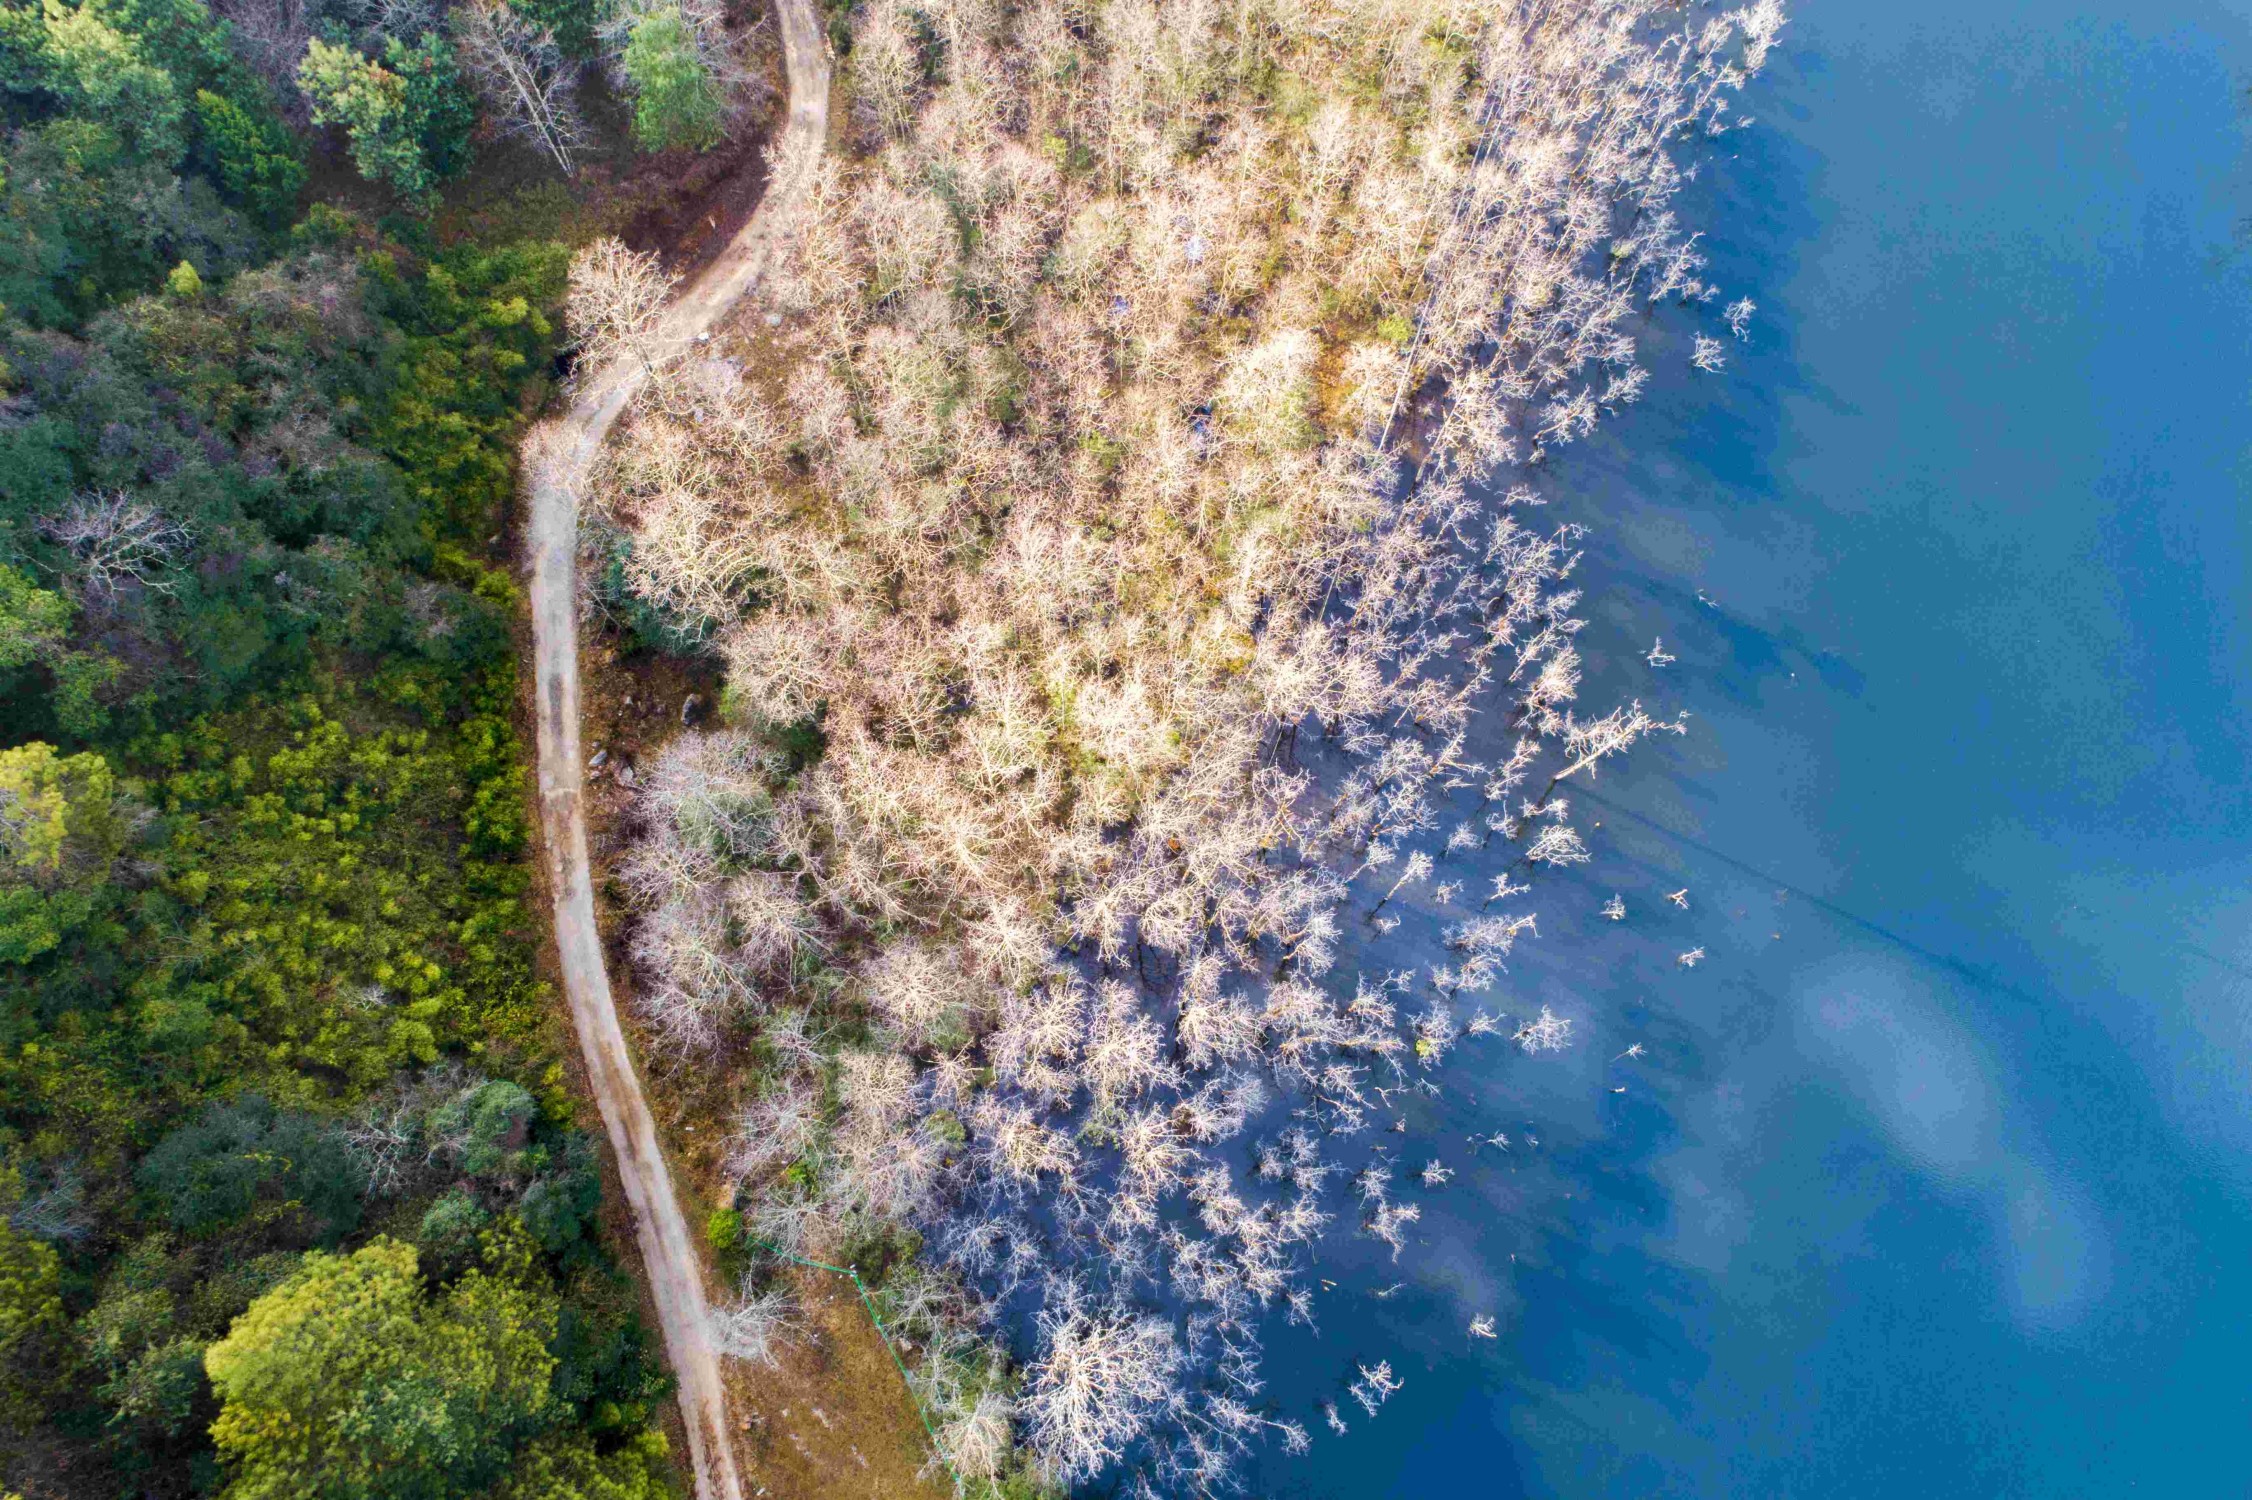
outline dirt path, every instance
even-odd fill
[[[637,361],[609,365],[583,383],[571,407],[528,439],[525,464],[535,653],[540,801],[555,905],[554,923],[564,987],[596,1100],[619,1166],[684,1419],[698,1500],[743,1500],[718,1356],[711,1343],[701,1266],[620,1026],[604,964],[591,894],[579,713],[577,547],[577,503],[596,453],[644,377]],[[685,287],[667,311],[660,338],[685,344],[713,327],[756,285],[803,192],[827,131],[828,62],[813,0],[778,0],[791,101],[773,176],[758,210],[726,249]]]

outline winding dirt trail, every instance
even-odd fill
[[[620,1169],[669,1362],[675,1373],[698,1500],[743,1500],[719,1358],[712,1344],[701,1268],[617,1015],[592,904],[579,711],[577,546],[578,502],[595,457],[620,413],[646,377],[638,360],[616,361],[583,382],[570,408],[527,438],[525,471],[535,656],[540,803],[554,899],[554,924],[563,984],[593,1090]],[[827,132],[829,69],[821,27],[812,0],[777,0],[791,100],[772,175],[756,212],[726,248],[669,304],[658,336],[665,346],[685,345],[712,328],[759,282],[774,243],[794,215]]]

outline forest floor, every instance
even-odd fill
[[[771,1370],[724,1365],[711,1340],[703,1259],[679,1190],[711,1179],[710,1148],[690,1149],[686,1182],[677,1180],[618,1013],[594,898],[579,655],[578,498],[595,455],[639,384],[639,365],[617,364],[584,378],[570,407],[528,443],[526,541],[530,557],[540,804],[561,977],[592,1091],[603,1117],[670,1365],[677,1378],[690,1467],[699,1500],[737,1500],[763,1495],[889,1497],[941,1493],[919,1477],[920,1425],[881,1340],[847,1287],[804,1286],[820,1338]],[[685,345],[723,324],[762,274],[773,240],[786,231],[816,152],[803,151],[787,177],[757,182],[763,190],[742,229],[715,249],[695,245],[685,259],[703,262],[665,313],[660,339]],[[810,0],[783,0],[778,12],[790,92],[785,138],[816,146],[827,137],[829,71],[819,18]],[[657,733],[680,722],[666,685],[651,681],[636,700],[636,721],[654,712]],[[642,747],[627,743],[614,718],[605,744],[622,756]],[[694,1134],[695,1122],[670,1110],[675,1140]],[[706,214],[706,234],[719,227],[716,207]],[[601,800],[618,782],[605,776]]]

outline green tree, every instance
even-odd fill
[[[97,1392],[111,1406],[118,1420],[139,1424],[167,1437],[179,1437],[188,1430],[197,1397],[201,1394],[205,1381],[203,1362],[205,1346],[190,1338],[175,1338],[144,1350]]]
[[[433,1111],[427,1128],[432,1136],[465,1172],[483,1177],[510,1174],[521,1162],[537,1106],[522,1086],[506,1080],[490,1080],[457,1096]]]
[[[719,81],[702,55],[695,27],[676,5],[649,10],[633,24],[621,61],[635,99],[633,131],[637,143],[649,151],[685,147],[702,150],[718,142],[722,131],[723,99]]]
[[[89,3],[72,9],[54,0],[44,0],[46,84],[63,98],[71,113],[115,128],[136,154],[166,167],[179,161],[185,147],[183,98],[173,75],[150,59],[140,38],[110,23]]]
[[[183,257],[216,282],[255,253],[270,253],[222,201],[209,179],[179,171],[199,118],[189,112],[197,90],[207,90],[278,126],[261,84],[230,51],[227,28],[201,0],[0,0],[0,104],[5,104],[7,171],[0,179],[0,301],[25,321],[53,325],[77,322],[119,295],[146,291]]]
[[[584,1434],[575,1431],[555,1432],[528,1445],[504,1480],[492,1490],[490,1500],[668,1500],[671,1491],[665,1477],[666,1440],[659,1431],[643,1431],[615,1453],[602,1456]]]
[[[192,259],[208,280],[221,281],[259,254],[259,237],[205,179],[135,155],[115,125],[66,114],[13,132],[6,142],[5,188],[0,188],[0,302],[26,323],[51,327],[78,324],[121,296],[151,291],[180,259]]]
[[[272,113],[254,114],[233,101],[208,90],[198,90],[194,100],[202,160],[228,196],[270,227],[285,223],[292,214],[306,175],[294,137]]]
[[[145,1159],[136,1175],[172,1225],[190,1235],[209,1235],[240,1223],[262,1208],[272,1217],[301,1221],[310,1238],[330,1240],[353,1228],[359,1220],[362,1177],[335,1132],[305,1115],[277,1110],[264,1099],[254,1095],[238,1102],[213,1104],[196,1120],[172,1132]]]
[[[367,180],[388,184],[405,195],[419,197],[467,165],[474,107],[447,40],[433,31],[411,46],[389,37],[381,64],[349,48],[314,39],[298,69],[298,79],[318,124],[337,124],[345,129],[356,167]]]
[[[426,193],[436,181],[416,134],[408,105],[407,79],[347,48],[314,38],[298,70],[298,83],[310,102],[314,123],[344,128],[357,170],[369,181],[387,183],[408,196]]]
[[[0,566],[0,673],[50,661],[61,649],[75,610],[62,595],[38,588],[27,576],[13,569]]]
[[[432,522],[462,534],[482,536],[514,487],[514,441],[523,421],[525,387],[539,379],[553,356],[568,272],[569,253],[559,245],[532,242],[489,253],[459,251],[435,264],[397,309],[410,341],[373,434],[375,446],[397,462]],[[474,586],[490,596],[490,586],[481,578]]]
[[[62,756],[49,744],[34,742],[0,752],[0,869],[50,890],[86,878],[102,878],[122,845],[124,831],[116,804],[119,788],[107,761],[96,752]]]
[[[44,742],[33,742],[0,752],[0,963],[25,963],[55,948],[94,913],[113,863],[129,836],[116,780],[105,758],[93,752],[64,756]]]
[[[54,664],[55,681],[51,704],[58,726],[66,733],[82,740],[92,740],[108,726],[109,711],[100,694],[123,674],[123,663],[99,650],[74,650],[63,653]]]
[[[596,30],[607,7],[596,0],[508,0],[509,8],[548,31],[565,54],[575,59],[592,60],[599,50]]]
[[[48,66],[43,16],[37,6],[0,5],[0,90],[21,96],[33,95],[46,87]]]
[[[433,29],[411,47],[394,37],[386,39],[384,65],[404,80],[404,107],[407,127],[418,144],[433,181],[449,180],[467,167],[470,156],[470,135],[475,123],[475,102],[460,72],[450,41]]]
[[[118,1259],[94,1307],[78,1320],[75,1333],[87,1364],[104,1378],[93,1392],[119,1420],[133,1423],[151,1437],[174,1438],[187,1429],[196,1400],[203,1390],[202,1342],[186,1335],[179,1300],[168,1283],[175,1272],[170,1239],[162,1234],[146,1237]]]
[[[575,1134],[567,1143],[559,1169],[541,1177],[526,1189],[517,1210],[524,1226],[545,1253],[560,1260],[582,1250],[596,1235],[594,1220],[600,1204],[600,1178],[595,1169],[590,1138]]]
[[[552,1303],[505,1279],[474,1270],[437,1298],[425,1295],[414,1248],[380,1237],[348,1257],[310,1254],[296,1274],[255,1303],[205,1355],[205,1368],[224,1405],[211,1433],[231,1474],[226,1500],[438,1500],[480,1492],[506,1473],[517,1446],[564,1415],[550,1392],[557,1313]]]
[[[218,1494],[212,1418],[231,1403],[239,1441],[224,1451],[239,1495],[510,1496],[528,1500],[648,1500],[664,1478],[637,1435],[668,1390],[626,1281],[603,1250],[592,1141],[566,1129],[554,1017],[533,971],[524,781],[507,626],[517,586],[476,554],[513,482],[515,441],[552,368],[567,252],[541,243],[412,254],[340,210],[315,208],[283,254],[218,195],[252,201],[279,153],[278,205],[293,181],[287,132],[265,128],[259,89],[200,58],[194,32],[224,34],[195,0],[71,0],[172,72],[190,103],[198,176],[137,158],[115,125],[69,115],[47,76],[41,0],[1,0],[0,392],[0,724],[0,801],[0,1219],[0,1429],[71,1466],[74,1493]],[[299,1267],[302,1247],[356,1249],[379,1213],[392,1232],[423,1219],[403,1339],[328,1338],[331,1306],[315,1308],[295,1404],[280,1395],[287,1332],[236,1340],[255,1378],[225,1394],[207,1379],[207,1348]],[[180,522],[215,563],[79,608],[84,558],[40,523],[75,495],[124,492]],[[367,1185],[336,1130],[346,1113],[409,1095],[417,1100],[408,1172]],[[445,1055],[477,1074],[427,1104],[406,1075]],[[428,1114],[449,1095],[468,1095],[440,1125],[455,1154],[429,1161]],[[217,215],[245,251],[215,250],[195,214]],[[193,297],[158,291],[184,259],[204,285]],[[40,1191],[9,1193],[18,1167]]]
[[[63,1325],[63,1308],[60,1296],[60,1260],[52,1248],[15,1230],[0,1217],[0,1419],[17,1415],[12,1409],[26,1397],[35,1378],[28,1369],[34,1355]]]

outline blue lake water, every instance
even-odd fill
[[[2246,10],[2164,0],[1802,6],[1736,134],[1691,197],[1724,299],[1749,294],[1761,309],[1722,377],[1686,368],[1690,317],[1666,313],[1649,337],[1653,393],[1539,477],[1556,517],[1588,524],[1589,701],[1689,708],[1694,728],[1574,794],[1597,863],[1536,889],[1542,936],[1488,1001],[1519,1015],[1546,1001],[1580,1022],[1574,1048],[1540,1060],[1469,1042],[1386,1147],[1411,1170],[1434,1154],[1456,1167],[1395,1267],[1365,1239],[1325,1246],[1321,1334],[1274,1332],[1269,1395],[1298,1415],[1341,1390],[1355,1360],[1389,1357],[1407,1385],[1379,1417],[1252,1474],[1254,1492],[1294,1496],[2220,1496],[2252,1492],[2252,1278],[2252,395],[2252,278],[2234,226],[2252,213],[2245,107],[2252,29]],[[1403,928],[1340,968],[1440,963],[1441,913],[1409,907]],[[1661,671],[1640,660],[1656,635],[1679,660]],[[1489,1311],[1502,1336],[1472,1341],[1467,1320]],[[1615,889],[1631,915],[1614,926],[1596,912]],[[1508,1153],[1464,1139],[1498,1129]]]

